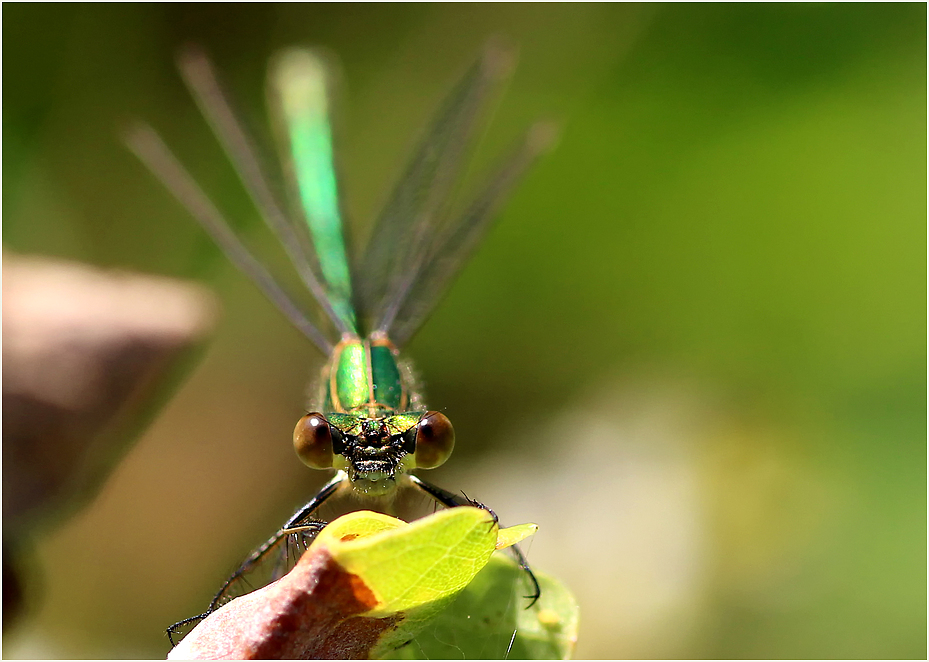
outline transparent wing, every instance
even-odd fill
[[[520,145],[494,174],[481,192],[461,216],[433,237],[422,261],[406,272],[400,285],[392,295],[381,325],[375,330],[385,333],[399,346],[405,345],[434,307],[488,230],[500,205],[532,162],[553,144],[557,130],[551,123],[538,123],[531,128]]]
[[[182,75],[191,93],[234,166],[240,179],[260,212],[265,223],[278,238],[304,284],[341,333],[354,332],[353,326],[349,325],[344,314],[331,300],[331,293],[323,284],[323,278],[306,228],[282,210],[263,170],[252,140],[238,119],[220,85],[210,61],[202,51],[191,46],[180,55],[178,62]]]
[[[298,329],[312,341],[328,357],[334,346],[319,329],[311,323],[300,309],[264,267],[248,250],[232,230],[230,225],[153,129],[146,124],[137,124],[126,133],[125,140],[128,146],[177,199],[188,210],[237,268],[247,275]]]
[[[468,71],[441,108],[436,118],[417,148],[411,161],[378,219],[364,254],[357,267],[359,273],[358,308],[366,314],[371,329],[383,328],[411,270],[415,271],[425,257],[453,185],[464,161],[465,149],[472,135],[480,112],[495,84],[502,80],[511,68],[513,53],[496,44],[488,45],[480,60]]]

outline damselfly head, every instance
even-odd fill
[[[293,441],[296,453],[305,464],[315,469],[337,468],[347,472],[354,488],[365,495],[380,496],[391,493],[395,488],[398,475],[415,468],[431,469],[442,465],[452,453],[455,440],[454,428],[448,418],[440,412],[430,411],[423,414],[416,412],[396,414],[373,418],[354,414],[330,414],[328,418],[324,415],[316,412],[305,415],[298,422],[294,430]]]

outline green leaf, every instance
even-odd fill
[[[377,513],[363,512],[353,513],[337,520],[339,527],[327,526],[314,544],[329,547],[333,557],[347,572],[358,576],[377,598],[377,606],[361,616],[374,619],[393,616],[396,620],[394,627],[384,633],[369,655],[378,657],[408,642],[430,620],[449,605],[458,593],[468,585],[486,564],[495,548],[498,530],[491,516],[485,510],[463,507],[441,511],[410,524]],[[384,526],[376,535],[347,541],[340,539],[343,529],[352,534]]]
[[[411,523],[368,511],[355,512],[334,521],[321,532],[293,570],[281,580],[231,602],[204,619],[172,652],[170,658],[229,657],[245,659],[381,657],[407,644],[469,585],[486,565],[496,547],[513,543],[536,531],[536,525],[524,525],[500,532],[491,514],[478,508],[462,507],[445,510]]]

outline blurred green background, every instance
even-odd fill
[[[339,56],[343,79],[338,140],[347,209],[363,237],[425,121],[489,36],[502,33],[520,46],[519,66],[474,159],[477,174],[535,118],[556,118],[564,126],[560,146],[527,175],[486,242],[409,349],[426,382],[429,402],[456,422],[457,456],[430,477],[492,505],[506,522],[536,521],[543,527],[528,548],[531,563],[569,583],[582,605],[579,657],[913,657],[926,657],[926,8],[925,4],[707,5],[5,5],[3,13],[3,243],[8,249],[208,282],[223,303],[225,317],[197,366],[88,508],[40,533],[31,613],[3,642],[5,657],[164,657],[164,626],[201,610],[227,573],[324,480],[295,460],[288,440],[321,357],[223,257],[188,216],[120,143],[117,130],[135,117],[152,122],[219,203],[260,246],[270,246],[244,192],[175,72],[173,54],[189,40],[207,47],[250,123],[262,125],[264,63],[277,48],[294,43],[325,46]]]

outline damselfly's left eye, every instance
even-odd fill
[[[454,447],[455,435],[453,427],[449,419],[441,413],[436,411],[430,411],[423,416],[416,426],[415,447],[414,458],[416,467],[426,469],[436,468],[445,462],[451,454]]]
[[[311,468],[322,469],[333,467],[333,432],[337,432],[332,429],[329,423],[321,413],[310,413],[301,418],[294,429],[293,440],[295,450],[300,459]]]

